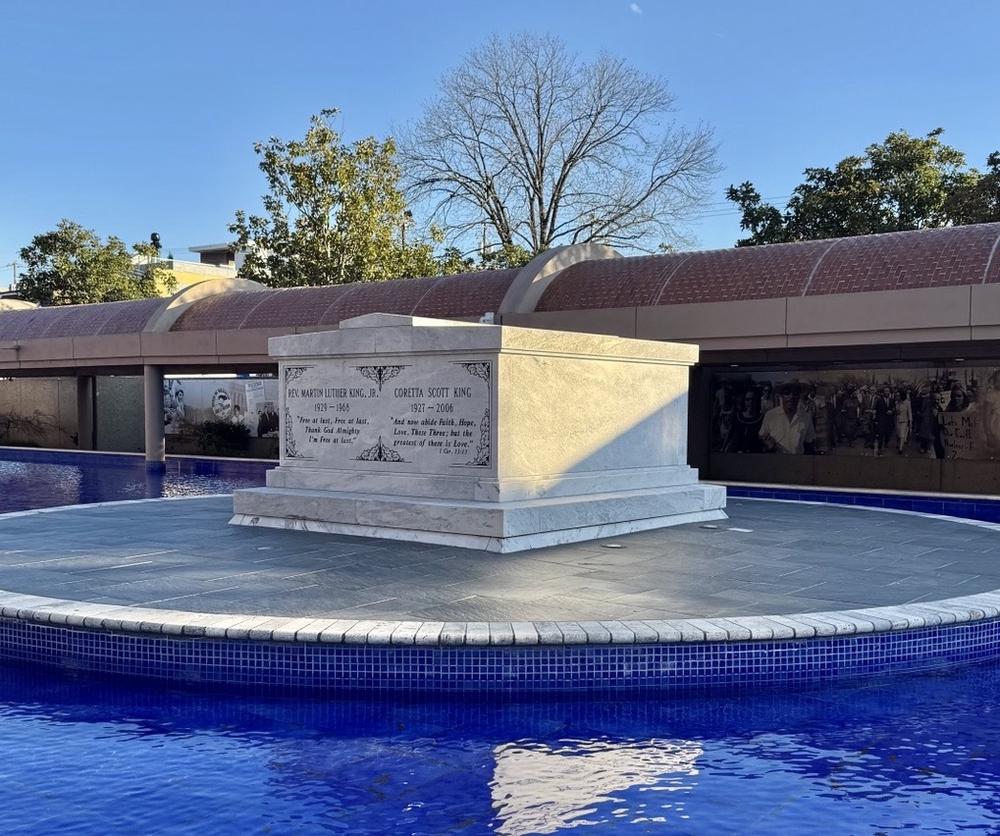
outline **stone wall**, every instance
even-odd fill
[[[0,444],[24,445],[42,447],[75,448],[77,427],[76,412],[76,382],[74,378],[16,378],[12,379],[0,379]],[[7,422],[8,417],[15,419]]]
[[[75,378],[20,378],[0,380],[0,434],[4,431],[3,417],[16,416],[8,433],[0,439],[0,444],[71,449],[77,449],[77,390]],[[137,377],[105,377],[97,377],[96,395],[97,401],[96,423],[98,449],[113,452],[141,452],[143,448],[142,395],[142,379]]]
[[[97,398],[96,413],[97,449],[118,452],[142,452],[144,447],[143,396],[143,379],[135,376],[97,377]]]

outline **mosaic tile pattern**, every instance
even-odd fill
[[[550,283],[540,298],[535,310],[544,311],[630,307],[639,305],[652,304],[662,286],[690,256],[684,253],[578,262],[566,268]]]
[[[278,290],[269,289],[261,291],[240,291],[212,296],[201,299],[187,307],[173,325],[171,331],[192,331],[212,329],[225,330],[238,330],[258,306],[268,304],[282,292]]]
[[[809,286],[810,277],[831,245],[828,239],[762,247],[735,248],[694,254],[661,291],[657,304],[681,304],[786,297],[803,295]]]
[[[713,688],[734,690],[819,683],[892,674],[928,671],[1000,657],[1000,619],[963,625],[833,639],[780,641],[516,648],[392,647],[170,639],[45,626],[3,617],[0,621],[0,654],[7,660],[115,675],[282,691],[359,690],[506,692],[629,691],[686,691]]]
[[[516,269],[460,274],[441,277],[419,301],[412,311],[414,316],[435,317],[477,317],[487,312],[498,312],[507,291],[520,271]]]

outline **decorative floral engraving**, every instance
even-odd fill
[[[488,467],[491,461],[491,434],[490,409],[487,405],[480,423],[480,439],[472,460],[465,462],[467,466]],[[492,366],[490,362],[472,362],[468,363],[461,363],[468,373],[486,382],[488,403],[491,395],[490,383]]]
[[[488,362],[476,362],[472,363],[460,363],[470,374],[479,378],[489,385],[491,378],[491,364]]]
[[[289,458],[312,459],[313,457],[302,453],[298,449],[294,438],[293,427],[293,421],[290,409],[286,405],[284,409],[284,428],[283,432],[284,438],[285,456]],[[286,366],[284,370],[284,384],[286,396],[289,385],[299,379],[309,370],[316,367],[312,365],[305,366]]]
[[[386,365],[384,366],[359,366],[355,367],[364,377],[377,384],[380,393],[384,383],[399,375],[406,366],[400,365]]]
[[[291,458],[307,458],[299,453],[295,442],[293,430],[293,421],[290,409],[286,406],[284,412],[284,431],[285,453],[286,457]]]
[[[490,422],[490,410],[487,406],[480,424],[480,440],[474,458],[465,464],[473,466],[478,466],[485,467],[490,465],[490,443],[491,439]]]
[[[285,368],[285,378],[284,382],[286,387],[291,383],[303,376],[308,369],[313,368],[312,366],[289,366]]]
[[[406,461],[397,451],[392,448],[385,445],[380,435],[377,444],[362,451],[355,459],[359,461],[392,462],[402,463]]]

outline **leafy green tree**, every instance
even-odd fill
[[[95,232],[69,220],[62,219],[54,230],[37,235],[19,253],[27,271],[20,273],[15,289],[22,298],[44,305],[60,305],[108,302],[153,297],[172,290],[176,283],[168,272],[157,267],[156,252],[150,244],[135,244],[130,250],[121,239],[111,235],[103,241]]]
[[[403,232],[409,219],[398,183],[400,177],[394,140],[368,137],[346,145],[332,123],[338,111],[326,110],[311,117],[309,129],[302,140],[271,139],[254,145],[269,192],[262,197],[264,215],[251,215],[239,210],[229,230],[237,237],[236,246],[247,253],[240,275],[273,286],[316,285],[389,279],[436,267],[429,244],[404,245]]]
[[[454,246],[446,247],[439,255],[432,243],[421,242],[407,247],[402,251],[398,276],[403,277],[415,277],[457,274],[471,272],[486,268]]]
[[[485,269],[455,246],[450,246],[445,248],[443,252],[436,260],[437,272],[444,275],[472,272],[478,269]]]
[[[480,256],[479,269],[505,269],[522,267],[534,257],[534,253],[527,248],[517,244],[504,244],[497,248],[485,250]]]
[[[1000,152],[994,152],[987,158],[987,172],[981,173],[973,169],[959,177],[951,190],[945,209],[954,224],[967,224],[1000,221]]]
[[[751,234],[736,243],[740,246],[879,233],[1000,219],[997,191],[1000,180],[1000,155],[990,155],[991,171],[983,175],[975,169],[966,169],[965,154],[940,140],[944,130],[939,128],[920,138],[902,131],[890,133],[883,142],[869,146],[863,156],[848,156],[831,168],[807,168],[804,181],[796,187],[784,210],[763,201],[760,194],[750,181],[729,188],[726,195],[742,212],[741,227]]]

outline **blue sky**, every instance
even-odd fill
[[[234,209],[256,209],[263,184],[252,149],[255,139],[303,134],[310,114],[324,107],[341,107],[346,138],[384,134],[418,114],[421,103],[433,95],[437,79],[487,34],[529,30],[556,34],[585,56],[604,49],[668,80],[678,100],[680,122],[704,121],[715,127],[721,166],[709,205],[689,225],[697,247],[729,247],[739,235],[738,216],[724,201],[725,185],[750,178],[766,196],[787,197],[805,166],[829,164],[900,127],[919,134],[938,127],[981,168],[988,152],[1000,148],[1000,74],[995,37],[1000,28],[1000,4],[991,0],[945,4],[911,0],[816,2],[677,2],[598,0],[474,2],[212,2],[129,3],[4,0],[0,5],[0,266],[12,260],[20,247],[64,217],[132,242],[155,230],[178,258],[192,245],[225,240]],[[0,288],[9,274],[0,267]]]

